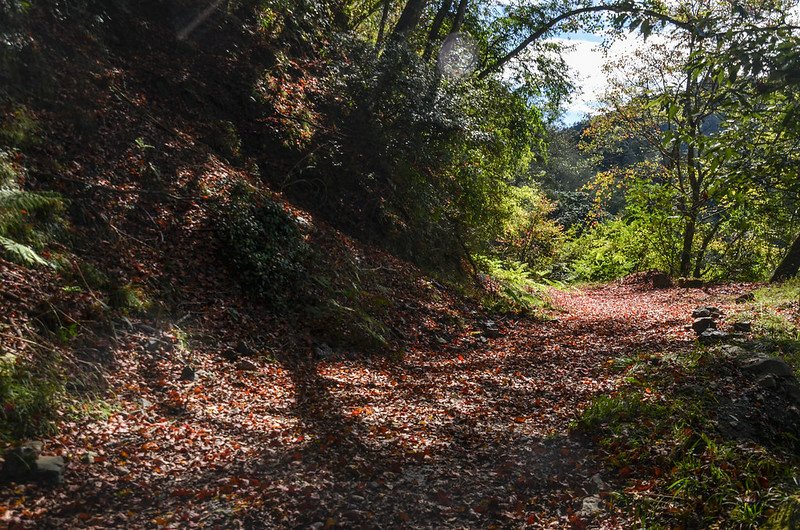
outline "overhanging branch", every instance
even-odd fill
[[[505,55],[482,70],[477,76],[481,79],[498,70],[521,53],[524,49],[547,33],[564,20],[585,14],[602,12],[629,13],[654,18],[694,33],[697,28],[691,24],[674,18],[670,16],[653,10],[623,5],[600,5],[575,9],[564,13],[548,21],[516,47]]]

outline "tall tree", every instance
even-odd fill
[[[407,0],[407,1],[398,21],[395,26],[392,32],[392,39],[396,41],[405,41],[408,37],[418,26],[427,3],[427,0]]]
[[[391,0],[384,0],[379,25],[379,29],[377,39],[377,43],[380,45],[383,41],[390,8]]]
[[[452,0],[443,0],[441,5],[432,23],[428,36],[425,49],[423,54],[423,58],[428,61],[432,55],[433,49],[440,36],[441,28],[452,6]]]

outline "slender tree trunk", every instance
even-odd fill
[[[460,0],[456,13],[456,14],[450,34],[459,32],[463,24],[468,4],[468,0]]]
[[[426,4],[426,0],[408,0],[403,10],[399,19],[392,32],[392,40],[405,41],[410,33],[416,29],[419,23]]]
[[[433,49],[440,35],[441,28],[446,17],[450,10],[453,0],[444,0],[434,19],[429,33],[426,45],[423,55],[424,60],[428,61],[432,55]]]
[[[377,44],[381,44],[384,38],[386,25],[388,17],[390,6],[390,0],[384,0],[383,4],[383,8],[380,22],[378,35],[377,40]]]
[[[696,231],[696,225],[697,215],[695,211],[690,211],[684,231],[683,236],[683,243],[680,258],[680,265],[679,272],[681,277],[687,277],[691,274],[692,256],[692,248]]]
[[[721,222],[716,222],[709,232],[704,236],[701,242],[700,248],[695,259],[694,277],[698,278],[702,276],[702,272],[703,264],[708,247],[721,226]]]
[[[680,257],[680,275],[687,278],[691,273],[692,261],[692,251],[697,228],[697,222],[700,212],[700,186],[697,179],[695,164],[695,147],[691,144],[687,146],[686,162],[687,170],[687,176],[691,190],[690,202],[687,213],[687,223],[684,229],[682,250]],[[691,110],[692,109],[687,109],[687,113]]]
[[[800,269],[800,235],[798,235],[787,253],[775,271],[770,281],[773,282],[780,282],[791,278],[797,276]]]

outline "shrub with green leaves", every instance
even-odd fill
[[[504,312],[525,313],[548,307],[548,302],[544,294],[547,286],[534,280],[533,275],[526,264],[512,261],[505,261],[484,256],[476,256],[475,261],[483,274],[484,286],[487,292],[484,302],[490,309]]]
[[[61,214],[65,205],[58,194],[47,192],[32,192],[21,190],[16,181],[16,172],[5,153],[0,152],[0,178],[0,197],[0,252],[7,258],[27,266],[48,265],[47,261],[38,254],[60,229],[62,225]]]
[[[51,367],[43,365],[35,367],[27,366],[30,361],[8,352],[0,357],[0,437],[23,437],[38,434],[49,427],[49,421],[53,416],[58,402],[64,391],[63,380]]]
[[[218,208],[217,233],[224,247],[224,254],[234,269],[237,277],[243,284],[271,303],[280,305],[291,294],[296,294],[298,285],[303,282],[310,251],[293,219],[277,204],[270,199],[239,188],[233,192],[230,201]]]
[[[629,223],[619,218],[603,223],[597,224],[566,246],[565,253],[575,280],[584,281],[606,281],[621,277],[636,271],[650,268],[654,261],[648,241],[642,234],[643,227],[638,223]]]

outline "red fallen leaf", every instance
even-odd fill
[[[583,529],[587,527],[587,522],[580,517],[576,515],[569,515],[569,521],[573,528]]]
[[[633,474],[633,469],[629,466],[624,466],[624,467],[620,469],[618,473],[621,478],[625,478]]]
[[[527,418],[521,416],[514,418],[514,420],[517,423],[525,423]]]
[[[457,358],[459,361],[463,361],[465,360],[463,356],[462,355],[458,355]]]
[[[175,497],[189,497],[193,495],[193,493],[191,490],[184,488],[178,488],[174,490],[173,489],[172,496]]]
[[[204,490],[200,490],[195,496],[195,499],[203,501],[208,499],[214,497],[214,492],[210,490],[206,489],[202,489]]]
[[[770,488],[769,487],[769,483],[770,485],[769,479],[766,477],[762,476],[757,478],[757,480],[760,486],[764,489]]]

